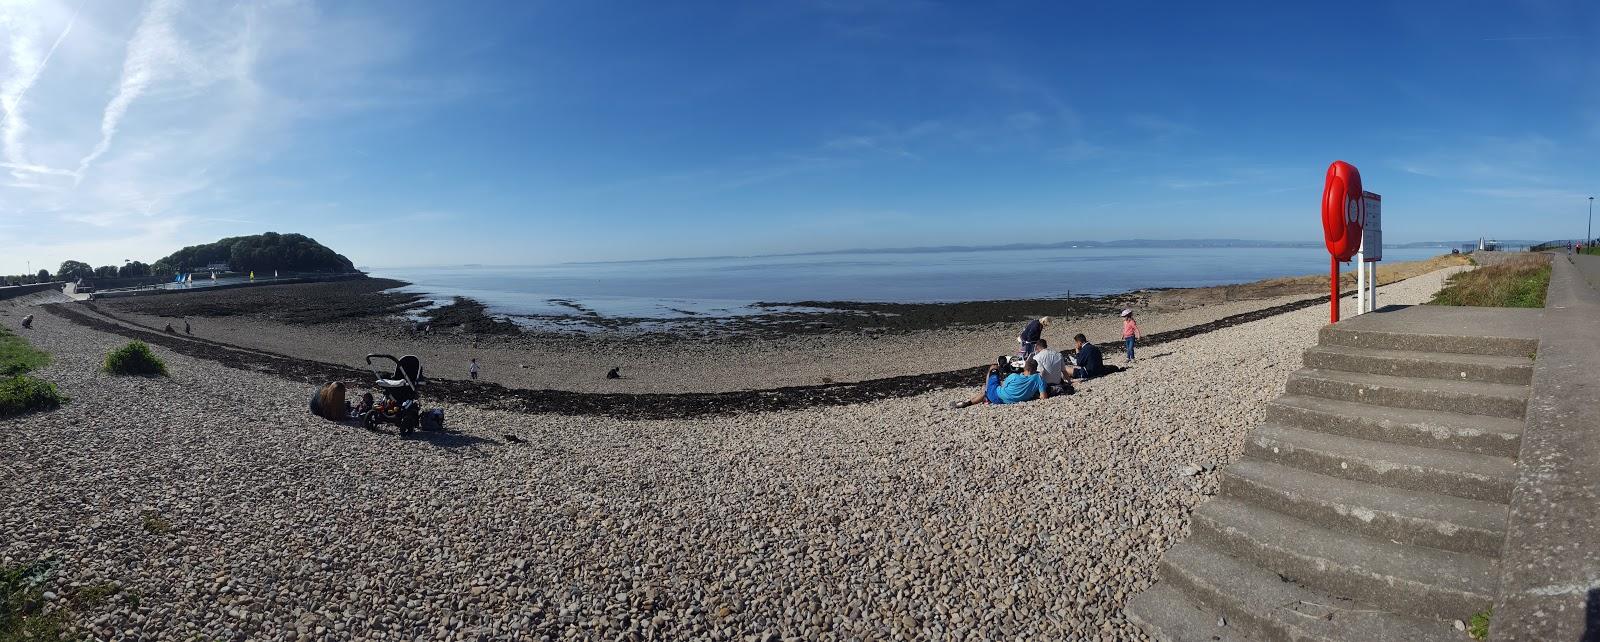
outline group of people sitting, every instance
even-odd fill
[[[1029,322],[1018,338],[1022,367],[1020,372],[1015,371],[1008,357],[1002,356],[997,364],[988,368],[983,390],[972,398],[951,402],[952,407],[961,408],[978,404],[1011,404],[1070,393],[1072,381],[1081,381],[1104,374],[1106,370],[1100,349],[1081,333],[1075,334],[1073,354],[1069,356],[1052,349],[1042,333],[1051,323],[1050,317],[1043,317]],[[1128,360],[1132,362],[1134,341],[1140,334],[1128,308],[1120,313],[1124,321],[1124,337]]]

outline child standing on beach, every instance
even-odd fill
[[[1124,322],[1123,335],[1126,353],[1125,357],[1127,362],[1133,362],[1135,359],[1135,345],[1136,339],[1142,337],[1136,322],[1133,317],[1133,310],[1124,308],[1121,312],[1121,316]]]
[[[469,368],[469,375],[471,380],[477,380],[479,375],[479,367],[477,358],[472,358]]]

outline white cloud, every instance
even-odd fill
[[[38,265],[70,258],[93,263],[119,261],[132,251],[149,261],[182,246],[227,235],[260,232],[283,224],[282,212],[298,210],[294,196],[277,197],[269,207],[247,186],[273,180],[259,171],[298,140],[301,125],[358,111],[413,109],[463,97],[462,87],[428,82],[428,78],[382,73],[384,65],[401,59],[411,41],[388,15],[342,10],[331,16],[311,0],[248,0],[226,3],[150,0],[145,3],[103,3],[77,15],[81,0],[28,2],[0,1],[0,168],[10,180],[0,181],[0,245],[9,250],[0,261],[0,275],[21,272],[27,259]]]
[[[25,96],[36,82],[61,44],[70,33],[82,6],[81,1],[47,50],[41,56],[38,50],[38,37],[44,28],[36,13],[19,10],[23,5],[0,4],[0,25],[10,37],[10,45],[8,49],[9,73],[0,84],[0,156],[6,161],[4,165],[21,184],[30,184],[29,175],[39,169],[47,169],[30,163],[22,139],[28,128],[23,111]]]

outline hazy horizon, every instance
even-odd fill
[[[1058,238],[1245,238],[1315,240],[1323,171],[1335,158],[1354,162],[1384,202],[1386,237],[1392,241],[1487,237],[1549,239],[1582,237],[1600,133],[1593,7],[1575,0],[1447,12],[1404,2],[1360,2],[1334,14],[1294,3],[1248,7],[1018,4],[998,7],[916,0],[823,0],[769,5],[657,4],[451,5],[296,0],[215,4],[166,0],[120,3],[43,0],[0,5],[0,31],[10,44],[0,63],[0,270],[10,275],[75,260],[101,265],[159,258],[181,247],[270,230],[305,233],[361,264],[516,264],[794,253],[960,244],[983,246]]]
[[[580,260],[545,263],[510,263],[374,264],[356,267],[389,268],[444,268],[477,267],[511,268],[518,267],[546,267],[570,265],[594,265],[713,260],[797,257],[860,254],[914,254],[969,253],[1016,249],[1064,249],[1081,244],[1086,248],[1101,249],[1150,249],[1168,247],[1183,247],[1176,244],[1188,241],[1202,242],[1231,241],[1239,243],[1235,245],[1212,245],[1198,246],[1213,249],[1230,249],[1322,247],[1322,241],[1275,241],[1252,239],[1117,239],[1107,241],[1085,240],[1022,244],[888,247],[871,247],[762,254],[732,255],[674,256],[588,261]],[[1448,249],[1467,241],[1414,241],[1384,243],[1385,248],[1401,249],[1407,246]]]

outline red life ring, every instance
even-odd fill
[[[1341,160],[1333,162],[1327,171],[1322,204],[1322,219],[1327,249],[1335,259],[1342,262],[1350,260],[1361,246],[1365,216],[1363,201],[1363,190],[1359,171],[1352,165]]]

